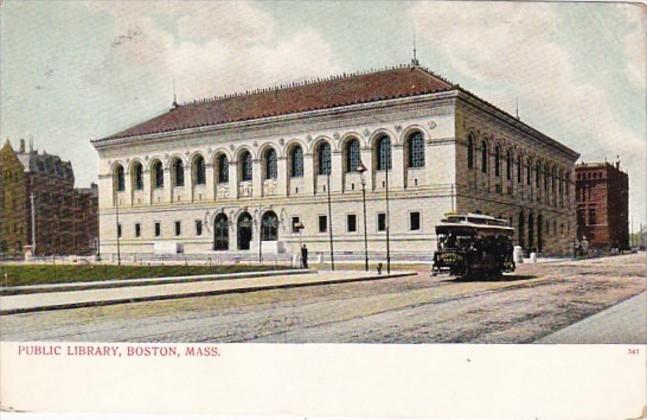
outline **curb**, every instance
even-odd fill
[[[0,310],[0,315],[11,315],[25,313],[59,310],[87,307],[93,307],[149,301],[164,300],[228,294],[241,293],[247,293],[265,290],[284,289],[356,282],[396,278],[416,275],[416,272],[403,272],[389,275],[376,275],[368,277],[331,280],[325,280],[309,283],[293,283],[235,288],[224,290],[193,292],[131,298],[108,299],[100,301],[63,304],[25,308],[21,308],[5,310]]]
[[[47,293],[86,290],[155,285],[186,283],[205,281],[224,280],[243,278],[252,278],[265,277],[277,275],[289,275],[315,273],[318,270],[306,269],[292,269],[288,270],[260,271],[243,272],[223,274],[213,274],[169,277],[149,278],[79,282],[60,283],[7,287],[0,287],[0,296],[11,296],[27,294]]]

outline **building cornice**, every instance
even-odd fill
[[[551,148],[556,149],[567,156],[574,161],[578,159],[580,154],[568,147],[546,135],[541,132],[486,101],[469,92],[464,90],[459,90],[457,96],[458,100],[475,107],[486,113],[490,116],[523,133],[530,136],[539,142]]]
[[[193,128],[176,130],[169,132],[157,133],[113,139],[101,139],[91,140],[92,145],[98,150],[133,145],[139,145],[159,141],[168,141],[189,136],[212,134],[229,130],[237,130],[261,128],[265,125],[269,128],[280,124],[284,125],[314,118],[322,119],[360,111],[374,111],[395,106],[418,105],[422,103],[433,102],[445,99],[452,100],[457,97],[458,91],[454,90],[416,96],[379,101],[303,112],[236,122],[226,123]]]

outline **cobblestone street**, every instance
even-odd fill
[[[645,253],[588,260],[521,265],[516,272],[499,281],[458,282],[447,277],[429,277],[428,266],[406,267],[419,270],[417,276],[339,284],[137,303],[10,315],[0,317],[2,340],[157,342],[385,343],[530,343],[647,290]]]

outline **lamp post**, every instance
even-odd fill
[[[387,264],[387,273],[390,274],[390,232],[389,197],[389,171],[391,164],[391,147],[389,143],[388,155],[385,164],[385,184],[386,188],[385,190],[386,212],[385,216],[386,218],[386,242]]]
[[[329,240],[330,248],[331,270],[333,271],[335,270],[334,261],[334,255],[333,234],[332,211],[331,199],[330,186],[330,172],[331,168],[329,166],[327,169],[327,194],[328,208]]]
[[[364,238],[365,258],[365,271],[369,271],[368,247],[367,246],[367,223],[366,200],[366,181],[364,175],[367,169],[360,161],[357,171],[360,175],[361,183],[362,187],[363,207]]]
[[[121,264],[120,253],[120,235],[119,212],[119,195],[117,192],[115,196],[116,214],[116,228],[117,244],[116,242],[117,248],[117,258],[118,266],[122,265]]]

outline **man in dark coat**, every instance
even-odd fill
[[[305,244],[304,243],[301,247],[301,259],[302,267],[304,268],[308,268],[308,250]]]

